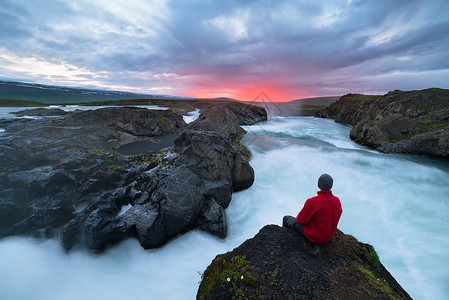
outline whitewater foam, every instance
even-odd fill
[[[184,121],[188,124],[194,121],[199,117],[200,113],[200,109],[196,109],[193,111],[191,111],[186,114],[188,115],[183,116]]]

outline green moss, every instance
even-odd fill
[[[396,90],[388,93],[387,96],[390,96],[391,101],[400,101],[407,100],[407,107],[415,110],[428,111],[426,112],[436,111],[448,107],[449,94],[449,90],[445,89],[431,88],[430,89],[409,91],[400,91]]]
[[[329,107],[329,104],[315,105],[306,104],[302,106],[301,105],[301,110],[306,111],[310,111],[323,110],[328,107]]]
[[[243,144],[240,145],[240,146],[242,153],[247,160],[251,160],[250,159],[252,155],[250,150]]]
[[[89,149],[90,152],[98,154],[102,154],[105,153],[104,149],[102,149],[95,147],[93,147]]]
[[[162,166],[171,164],[171,162],[165,158],[168,156],[166,150],[162,150],[158,152],[151,154],[143,154],[135,155],[134,157],[134,161],[136,162],[140,162],[141,167],[143,165],[148,163],[154,166],[159,165],[157,166]]]
[[[436,120],[426,119],[422,119],[418,122],[418,126],[421,131],[421,132],[425,132],[438,130],[444,128],[449,127],[449,121],[443,120]]]
[[[242,131],[240,135],[232,141],[232,144],[235,145],[241,142],[241,140],[243,137],[247,132],[246,130],[242,129]]]
[[[367,278],[372,287],[379,292],[386,295],[392,299],[398,299],[394,294],[392,290],[388,284],[385,279],[381,279],[376,277],[368,268],[362,265],[357,265],[356,267],[360,272],[364,274],[365,278]]]
[[[248,160],[251,158],[251,153],[247,147],[243,144],[242,145],[241,140],[243,137],[247,132],[248,131],[243,130],[239,137],[238,137],[232,141],[232,144],[235,145],[239,145],[240,147],[240,149],[244,157]]]
[[[403,135],[399,137],[391,138],[389,138],[389,142],[394,143],[396,143],[403,140],[409,140],[415,136],[414,134],[410,134],[406,135]]]
[[[252,273],[252,268],[250,264],[246,259],[246,256],[234,256],[230,261],[225,259],[225,255],[219,255],[212,263],[201,276],[202,281],[198,293],[198,299],[205,299],[207,296],[218,283],[227,287],[228,287],[233,299],[242,299],[246,296],[242,287],[247,286],[254,287],[258,285],[259,281]]]
[[[334,118],[334,119],[341,113],[345,106],[350,105],[355,105],[367,100],[369,101],[373,101],[379,98],[381,96],[377,95],[373,95],[353,94],[349,94],[342,96],[338,101],[329,105],[327,109],[330,118]]]
[[[443,120],[435,120],[427,118],[420,118],[420,120],[416,123],[421,133],[436,131],[445,128],[449,128],[449,121]],[[409,140],[413,138],[416,134],[406,134],[408,135],[403,135],[399,137],[390,138],[388,142],[395,143],[404,140]]]
[[[160,121],[160,122],[164,124],[164,125],[169,123],[170,119],[166,117],[156,117],[156,119]]]
[[[124,171],[125,169],[125,167],[121,165],[112,163],[113,164],[110,164],[106,167],[110,170],[115,171]]]
[[[366,252],[365,257],[371,265],[377,268],[379,268],[381,264],[379,258],[378,254],[377,253],[374,248],[375,247],[371,247],[371,249],[367,254]]]

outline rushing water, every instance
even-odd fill
[[[227,213],[229,229],[228,237],[222,240],[196,230],[180,236],[159,249],[144,251],[135,240],[129,240],[109,249],[102,255],[89,254],[79,250],[66,254],[55,240],[41,241],[25,238],[13,237],[0,240],[0,299],[194,299],[200,278],[199,272],[203,271],[216,255],[233,249],[255,234],[266,224],[280,224],[284,214],[295,215],[302,207],[306,199],[315,195],[317,178],[325,171],[334,177],[334,193],[342,200],[343,214],[338,228],[375,247],[383,264],[414,299],[449,299],[449,186],[449,165],[446,161],[414,156],[381,154],[357,145],[348,138],[350,128],[327,120],[304,117],[274,118],[266,123],[245,127],[248,132],[244,140],[253,154],[251,162],[256,174],[256,181],[250,189],[235,194]]]

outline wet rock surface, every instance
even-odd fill
[[[129,237],[136,237],[145,249],[159,246],[178,234],[197,227],[221,237],[226,236],[225,208],[229,205],[233,191],[250,187],[254,179],[254,172],[243,154],[240,138],[243,132],[239,125],[247,112],[239,108],[234,111],[227,105],[218,109],[213,105],[203,107],[199,120],[187,125],[181,116],[171,111],[124,107],[104,108],[96,110],[74,112],[65,114],[55,111],[58,116],[25,121],[18,119],[7,123],[5,132],[0,137],[0,237],[11,235],[23,235],[45,237],[60,236],[66,250],[79,245],[101,251],[107,245]],[[160,136],[176,137],[172,145],[160,151],[135,155],[125,155],[116,150],[128,144],[156,139]],[[266,116],[256,111],[247,119],[261,121],[266,120]],[[34,111],[30,114],[49,115],[45,112]]]
[[[253,238],[248,240],[232,251],[225,254],[218,255],[204,272],[196,299],[411,299],[407,293],[383,266],[371,245],[359,242],[352,236],[344,234],[338,230],[330,242],[322,245],[317,245],[310,242],[297,231],[273,225],[267,225]]]

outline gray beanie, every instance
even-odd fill
[[[333,179],[330,175],[326,174],[323,174],[319,177],[318,182],[318,187],[322,190],[324,191],[331,190],[333,185]]]

